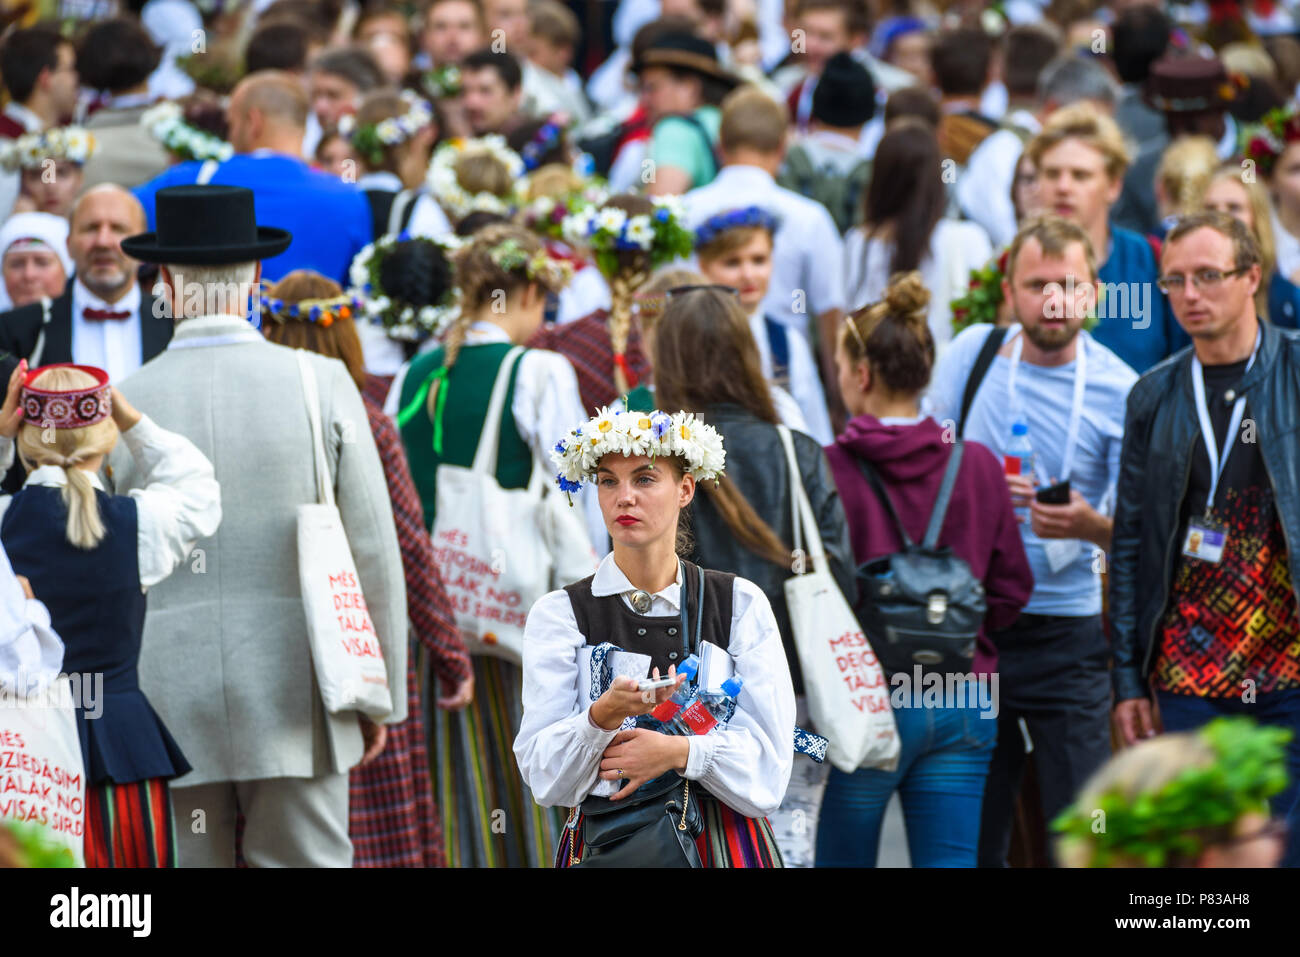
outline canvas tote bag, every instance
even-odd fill
[[[548,591],[593,574],[598,562],[579,513],[556,489],[545,490],[545,473],[534,455],[529,485],[522,489],[503,489],[496,480],[498,443],[509,380],[526,349],[518,345],[508,352],[496,375],[473,462],[470,468],[444,463],[437,468],[436,515],[432,532],[435,555],[463,640],[471,653],[494,655],[521,665],[525,619],[533,603]]]
[[[790,476],[796,568],[796,574],[785,581],[784,587],[794,640],[799,657],[810,717],[816,730],[829,740],[828,757],[835,767],[848,774],[862,766],[894,771],[901,749],[885,676],[852,610],[830,572],[824,547],[800,474],[790,431],[786,426],[777,426],[785,452]]]
[[[318,502],[297,506],[299,577],[314,667],[325,705],[330,714],[357,710],[375,718],[385,718],[393,709],[384,655],[362,592],[346,533],[336,504],[323,443],[316,375],[303,349],[296,352],[312,434]]]

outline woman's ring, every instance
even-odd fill
[[[624,777],[624,773],[622,769],[617,769],[617,774],[620,779]]]

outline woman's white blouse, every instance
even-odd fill
[[[142,476],[141,486],[126,493],[136,501],[138,568],[142,590],[160,583],[188,558],[198,541],[215,533],[222,517],[219,485],[212,464],[189,439],[160,427],[145,414],[137,423],[121,434]],[[67,483],[63,468],[42,465],[28,474],[25,485],[61,487]],[[0,471],[8,468],[14,457],[14,441],[0,436]],[[7,509],[13,498],[0,495],[0,517]],[[90,474],[90,482],[97,490],[105,491],[98,474]]]
[[[736,673],[744,682],[732,721],[707,735],[690,737],[685,778],[698,782],[720,800],[745,816],[759,817],[774,813],[784,797],[792,770],[795,700],[789,670],[777,625],[766,595],[753,583],[737,576],[734,581],[729,648]],[[539,805],[572,807],[582,803],[597,782],[601,757],[617,733],[599,728],[589,718],[590,703],[578,703],[578,653],[588,642],[577,626],[568,593],[559,589],[540,598],[529,612],[524,637],[523,668],[523,720],[513,748],[522,774]],[[593,580],[592,591],[596,598],[634,590],[610,554],[604,558]],[[678,582],[653,595],[649,616],[679,617],[680,565]]]

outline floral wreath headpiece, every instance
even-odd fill
[[[562,237],[572,245],[589,247],[594,254],[597,266],[606,277],[613,276],[618,270],[617,252],[628,250],[641,250],[650,254],[650,269],[680,258],[689,257],[693,249],[693,234],[684,225],[684,208],[678,196],[658,196],[652,198],[654,208],[650,214],[629,215],[618,207],[589,205],[583,206],[566,216],[562,224]]]
[[[520,155],[526,172],[531,172],[541,165],[540,158],[551,149],[563,134],[569,123],[569,116],[561,112],[552,114],[522,149]]]
[[[12,172],[21,169],[40,168],[46,159],[65,160],[82,165],[95,153],[97,145],[95,136],[80,126],[53,127],[42,132],[24,134],[0,146],[0,165]]]
[[[1150,868],[1164,866],[1172,854],[1194,859],[1204,848],[1207,830],[1230,826],[1244,814],[1253,811],[1267,813],[1268,799],[1285,788],[1287,777],[1285,749],[1292,732],[1288,729],[1258,725],[1248,717],[1219,718],[1203,727],[1198,734],[1218,756],[1209,766],[1188,768],[1155,792],[1142,794],[1134,800],[1111,791],[1085,807],[1076,803],[1054,821],[1052,827],[1067,840],[1092,848],[1090,866],[1109,867],[1118,859],[1135,858]],[[1104,815],[1104,829],[1096,830],[1097,811]]]
[[[109,418],[112,411],[111,388],[108,372],[97,367],[67,363],[58,363],[31,369],[24,378],[20,398],[26,423],[43,428],[68,429],[85,428]],[[45,371],[56,368],[76,369],[90,374],[96,381],[96,385],[66,390],[52,390],[34,387],[31,383]]]
[[[435,99],[440,99],[454,97],[460,94],[462,86],[462,80],[460,68],[453,64],[446,64],[432,69],[424,73],[421,79],[421,84],[429,95]]]
[[[733,229],[745,227],[760,227],[774,234],[778,226],[777,219],[759,206],[749,206],[721,212],[707,219],[694,230],[694,241],[696,246],[702,246],[714,240],[720,233]]]
[[[264,316],[282,323],[286,321],[299,320],[317,323],[323,328],[329,328],[337,318],[352,318],[363,310],[363,302],[359,297],[350,295],[320,299],[308,299],[287,302],[282,299],[264,296],[260,297],[261,309]]]
[[[507,146],[503,136],[492,134],[480,138],[465,140],[451,140],[439,146],[432,159],[426,181],[431,194],[455,219],[460,219],[472,212],[483,211],[508,215],[511,207],[510,197],[502,197],[486,191],[471,194],[458,182],[455,165],[463,151],[483,151],[494,157],[507,169],[511,182],[517,182],[524,173],[524,164],[519,155]]]
[[[521,224],[529,230],[552,239],[564,240],[563,228],[565,219],[573,212],[588,206],[601,207],[608,199],[608,190],[602,181],[594,181],[586,185],[580,190],[558,197],[546,195],[539,196],[526,204],[521,211]],[[520,191],[526,193],[527,187],[526,183]]]
[[[713,427],[700,420],[692,413],[683,411],[671,415],[662,411],[636,412],[604,407],[592,419],[572,431],[555,445],[549,456],[558,468],[557,484],[566,494],[578,491],[586,480],[594,477],[602,457],[609,453],[650,456],[680,456],[686,461],[688,471],[697,481],[716,480],[724,470],[725,458],[722,437]]]
[[[515,238],[507,238],[487,251],[492,262],[504,271],[513,272],[522,269],[529,280],[537,282],[551,290],[558,290],[568,283],[573,274],[573,267],[569,262],[553,257],[543,248],[529,255]]]
[[[341,135],[348,139],[352,147],[373,166],[383,162],[385,147],[400,145],[433,122],[433,106],[427,101],[408,90],[401,93],[401,98],[408,106],[407,112],[400,116],[387,118],[377,123],[358,125],[354,116],[346,114],[339,119],[338,128]]]
[[[1245,158],[1252,160],[1259,171],[1266,176],[1271,175],[1274,166],[1290,142],[1300,141],[1300,110],[1295,107],[1279,107],[1266,112],[1258,124],[1245,128],[1242,134],[1243,147],[1241,151]]]
[[[383,289],[380,274],[383,261],[399,243],[409,241],[424,242],[436,246],[447,256],[463,245],[462,240],[450,233],[436,240],[426,237],[414,237],[404,233],[384,236],[364,247],[353,260],[349,269],[350,295],[359,299],[361,312],[371,323],[382,326],[390,338],[405,341],[419,341],[427,337],[440,335],[459,314],[458,294],[454,287],[447,289],[438,303],[416,305],[391,298]]]
[[[235,154],[233,146],[220,138],[185,121],[183,109],[178,103],[164,101],[144,112],[140,119],[141,125],[168,150],[186,160],[215,160],[223,162]]]

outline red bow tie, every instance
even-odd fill
[[[83,308],[83,317],[87,320],[93,321],[116,320],[124,320],[130,317],[131,311],[117,311],[89,308]]]

